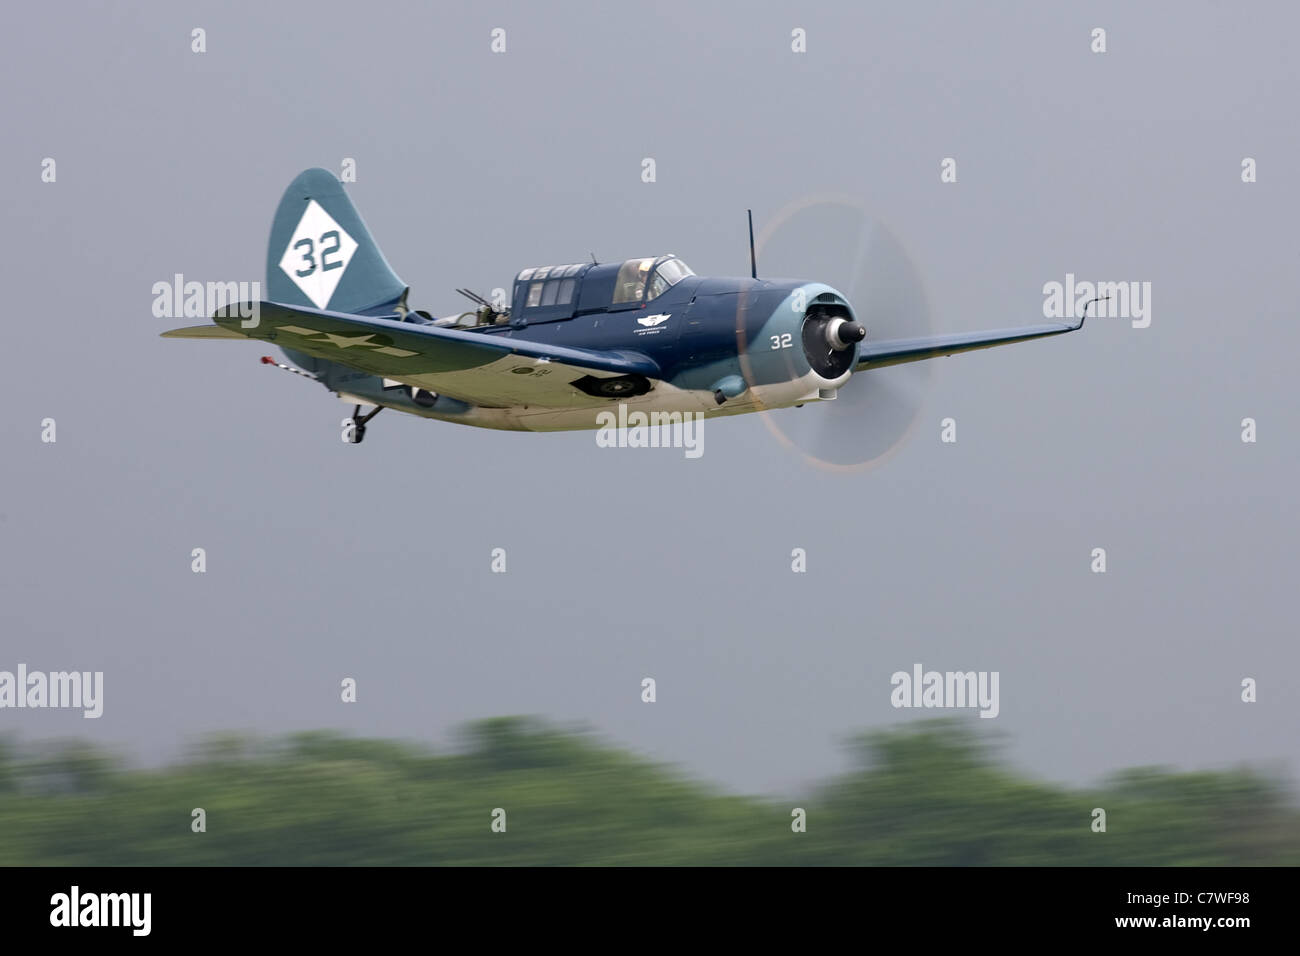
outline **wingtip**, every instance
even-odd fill
[[[1081,315],[1078,324],[1073,327],[1071,331],[1077,331],[1082,329],[1088,316],[1088,308],[1095,303],[1101,301],[1107,301],[1111,298],[1109,294],[1105,296],[1099,296],[1089,300],[1085,304]]]

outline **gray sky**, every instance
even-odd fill
[[[1297,313],[1297,11],[1286,4],[999,5],[691,4],[637,5],[213,4],[119,4],[73,12],[28,4],[14,10],[2,44],[1,258],[7,292],[3,494],[0,498],[0,668],[104,670],[105,714],[0,710],[0,731],[95,738],[147,762],[168,757],[205,730],[327,728],[444,743],[460,721],[512,712],[587,723],[619,742],[740,790],[788,792],[842,767],[844,733],[943,713],[891,708],[889,675],[912,666],[1001,672],[999,718],[1016,763],[1050,779],[1080,782],[1141,762],[1197,767],[1260,763],[1295,775],[1300,661],[1294,631]],[[490,291],[525,266],[676,251],[701,274],[745,274],[744,208],[759,222],[811,195],[846,194],[896,232],[924,281],[936,333],[1042,322],[1042,284],[1065,277],[1152,282],[1152,326],[1105,320],[1071,336],[936,361],[913,436],[881,467],[845,475],[816,469],[776,441],[757,415],[709,423],[698,461],[673,450],[598,449],[592,433],[502,434],[384,413],[359,448],[338,441],[345,406],[315,384],[258,365],[263,345],[162,340],[150,307],[158,280],[262,280],[269,223],[284,186],[304,167],[338,168],[345,156],[358,163],[350,194],[418,306],[443,314],[462,307],[455,286]],[[761,269],[788,275],[796,242],[784,234]],[[358,704],[339,702],[340,679],[359,680]],[[808,550],[808,574],[790,573],[791,548]],[[1242,678],[1259,680],[1259,703],[1239,701]],[[939,162],[957,158],[958,183],[939,183]],[[492,548],[508,550],[508,573],[489,573]],[[1108,549],[1108,573],[1089,572],[1092,548]],[[1244,416],[1258,419],[1258,444],[1239,441]],[[945,416],[958,419],[958,443],[938,441]],[[640,702],[642,677],[657,679],[658,703]],[[1109,53],[1089,52],[1095,26],[1107,29]],[[507,53],[489,52],[491,28],[507,30]],[[1258,160],[1258,183],[1240,182],[1244,156]],[[39,441],[43,418],[57,419],[57,444]],[[793,28],[807,30],[807,55],[790,52]],[[207,549],[207,573],[190,572],[193,547]],[[207,53],[190,52],[192,28],[207,30]],[[641,182],[641,158],[656,159],[657,183]],[[42,158],[57,160],[57,182],[40,182]]]

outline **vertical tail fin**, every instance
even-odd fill
[[[380,314],[392,311],[407,290],[402,280],[393,272],[360,216],[334,175],[325,169],[313,168],[300,173],[287,188],[275,213],[271,229],[267,257],[267,297],[274,302],[359,314]]]

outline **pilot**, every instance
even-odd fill
[[[624,283],[624,292],[623,301],[637,301],[641,298],[652,261],[644,258],[639,264],[636,276],[632,279]]]

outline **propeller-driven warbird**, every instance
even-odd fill
[[[309,169],[290,183],[275,214],[268,243],[266,301],[219,309],[212,325],[171,330],[164,337],[258,339],[277,345],[298,368],[263,359],[315,379],[355,408],[348,440],[361,442],[368,421],[385,407],[433,419],[499,429],[542,431],[598,428],[601,413],[622,402],[663,422],[687,413],[723,416],[832,400],[851,377],[889,366],[1071,332],[1084,324],[1043,324],[1011,329],[878,341],[871,338],[871,315],[859,317],[844,295],[820,281],[758,279],[750,224],[751,277],[710,278],[697,275],[673,254],[608,263],[586,262],[527,268],[516,274],[509,306],[460,289],[476,307],[441,319],[407,305],[409,289],[391,268],[337,179],[324,169]]]

